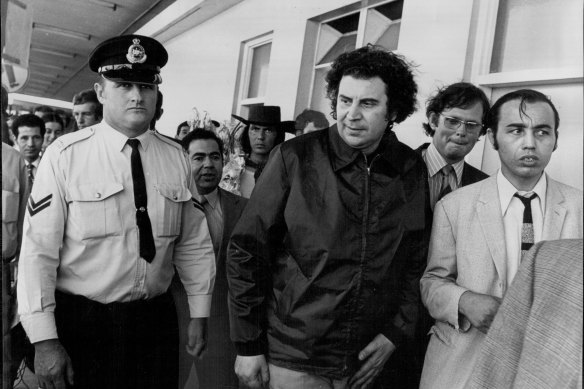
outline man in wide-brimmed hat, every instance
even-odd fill
[[[236,119],[246,125],[240,139],[243,150],[245,154],[245,170],[241,173],[240,190],[242,196],[249,198],[256,181],[268,160],[270,153],[275,146],[283,142],[285,138],[285,132],[282,124],[279,106],[251,106],[247,119],[236,115],[231,115]]]

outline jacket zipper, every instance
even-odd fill
[[[368,219],[370,200],[369,196],[370,186],[370,167],[378,156],[377,154],[371,162],[371,165],[368,164],[367,157],[365,153],[363,153],[365,164],[367,170],[365,186],[364,201],[364,208],[362,220],[362,230],[360,268],[360,273],[358,279],[356,295],[357,295],[357,302],[358,302],[360,294],[362,278],[362,269],[364,264],[366,253],[367,241]],[[348,370],[347,364],[345,361],[344,371]],[[351,334],[349,334],[348,341],[352,338]]]

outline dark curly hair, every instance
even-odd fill
[[[388,51],[379,46],[369,44],[353,51],[339,55],[332,65],[331,69],[326,76],[327,87],[326,88],[327,96],[331,101],[332,117],[336,119],[336,109],[339,86],[342,78],[347,75],[360,79],[368,79],[379,76],[386,86],[387,104],[387,111],[390,116],[395,115],[394,123],[400,123],[413,113],[416,109],[416,103],[417,86],[414,80],[412,69],[414,65],[408,62],[404,57]]]
[[[482,123],[485,124],[490,105],[488,98],[482,90],[470,83],[464,82],[459,82],[438,89],[435,95],[426,102],[426,116],[428,120],[431,113],[439,114],[448,109],[457,108],[466,109],[477,102],[481,103],[483,110]],[[423,123],[423,127],[427,135],[432,137],[435,132],[428,123]],[[484,125],[479,135],[484,135],[486,132],[486,128]]]

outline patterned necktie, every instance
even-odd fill
[[[442,179],[442,183],[440,192],[437,198],[437,202],[443,197],[454,190],[456,190],[457,186],[456,174],[452,165],[447,164],[441,169]]]
[[[140,154],[138,148],[140,141],[136,139],[128,139],[127,144],[132,148],[131,159],[131,169],[134,191],[134,199],[136,210],[136,219],[139,232],[139,238],[140,256],[148,262],[151,263],[156,253],[151,224],[148,214],[147,205],[147,199],[146,184]]]
[[[521,238],[521,256],[522,258],[529,249],[533,246],[534,242],[534,234],[532,214],[531,207],[531,200],[538,196],[536,193],[530,192],[523,196],[516,192],[513,196],[518,198],[524,205],[523,220]]]
[[[30,164],[26,165],[28,176],[28,181],[29,189],[28,187],[29,192],[31,192],[34,181],[34,177],[33,172],[34,165]]]

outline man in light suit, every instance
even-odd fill
[[[427,212],[431,215],[437,201],[447,194],[461,187],[469,185],[487,178],[487,174],[467,163],[464,159],[472,150],[481,136],[486,135],[486,129],[484,125],[490,106],[488,99],[483,91],[470,83],[464,82],[458,82],[439,89],[426,103],[426,115],[428,122],[423,124],[424,132],[432,138],[430,143],[424,143],[416,150],[423,158],[428,170],[427,178],[430,197]],[[429,333],[434,321],[420,301],[420,318],[417,325],[414,345],[410,349],[412,361],[404,363],[404,370],[412,369],[413,378],[409,380],[410,388],[418,388],[427,346],[430,338]],[[426,231],[429,236],[431,231],[431,217]]]
[[[448,195],[435,206],[428,266],[421,280],[422,301],[436,320],[425,359],[420,388],[465,388],[480,350],[481,344],[499,307],[501,299],[513,279],[521,260],[522,250],[526,250],[534,243],[542,240],[583,238],[583,195],[581,191],[553,180],[544,171],[557,145],[559,116],[553,104],[545,95],[533,90],[520,90],[503,95],[492,107],[487,118],[488,139],[499,154],[501,169],[496,175],[477,183],[460,189]],[[529,213],[532,219],[523,218]]]
[[[180,142],[188,152],[198,195],[193,198],[194,205],[205,213],[215,253],[217,270],[212,300],[208,337],[208,349],[201,359],[196,360],[195,365],[200,388],[238,388],[238,380],[233,369],[236,353],[229,336],[229,317],[227,304],[228,290],[225,265],[228,242],[232,231],[248,200],[217,187],[222,177],[223,163],[223,143],[214,132],[199,128],[189,133]],[[193,358],[181,348],[179,387],[194,388],[194,378],[191,372]],[[185,303],[176,304],[180,317],[185,316],[188,311],[184,290],[181,286],[179,300]]]

